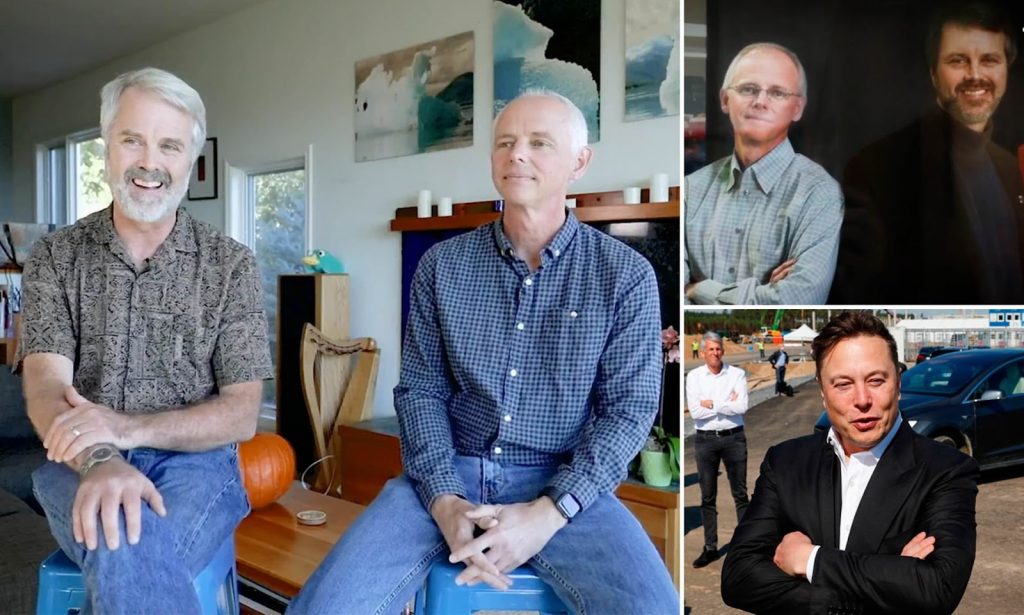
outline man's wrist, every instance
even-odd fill
[[[541,496],[534,501],[534,505],[541,511],[546,521],[553,527],[558,530],[565,526],[569,521],[560,511],[555,503],[550,496],[545,494]]]
[[[78,467],[78,471],[81,478],[85,478],[92,469],[99,465],[115,459],[122,459],[120,452],[116,447],[110,444],[102,443],[91,447],[83,454],[85,455]]]

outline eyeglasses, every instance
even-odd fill
[[[742,85],[726,88],[734,91],[742,97],[746,99],[757,99],[763,90],[765,91],[768,99],[773,102],[780,103],[785,101],[792,97],[798,97],[802,95],[794,92],[790,92],[777,88],[773,88],[765,89],[755,84],[740,84]]]

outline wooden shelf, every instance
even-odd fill
[[[636,205],[624,205],[621,191],[567,195],[577,200],[577,207],[572,211],[580,221],[591,223],[648,221],[662,219],[679,219],[680,212],[679,187],[672,187],[669,194],[670,200],[664,203],[643,203]],[[499,218],[500,212],[493,211],[493,202],[488,201],[454,204],[452,216],[423,218],[416,217],[416,206],[396,209],[396,216],[390,223],[390,231],[432,231],[476,228]],[[649,199],[649,193],[646,189],[642,191],[641,201]]]

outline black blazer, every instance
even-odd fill
[[[977,490],[978,465],[972,458],[913,432],[904,421],[879,463],[864,493],[851,528],[846,550],[838,550],[841,507],[840,464],[824,432],[778,444],[767,452],[750,504],[735,532],[722,572],[722,595],[727,605],[757,613],[926,613],[930,615],[953,612],[962,597],[972,572],[976,541],[975,506]],[[784,574],[771,560],[785,533],[803,531],[819,549],[811,576],[814,583]],[[904,545],[921,530],[936,538],[935,550],[924,560],[899,555]]]
[[[982,303],[1024,303],[1024,297],[1004,293],[985,297],[979,284],[982,263],[953,170],[951,155],[951,118],[937,108],[899,131],[872,144],[852,158],[844,171],[843,186],[845,206],[836,273],[828,303],[850,304],[897,303],[977,304]],[[1015,156],[990,141],[985,147],[1017,217],[1018,235],[1024,243],[1024,189]]]

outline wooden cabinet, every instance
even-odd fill
[[[340,462],[341,498],[367,506],[383,487],[384,483],[402,472],[397,419],[389,416],[356,424],[339,426],[337,435],[341,438],[342,456]],[[680,497],[678,484],[668,488],[655,488],[629,479],[617,489],[616,494],[623,503],[636,517],[663,558],[677,588],[680,587],[680,572],[679,511]]]

